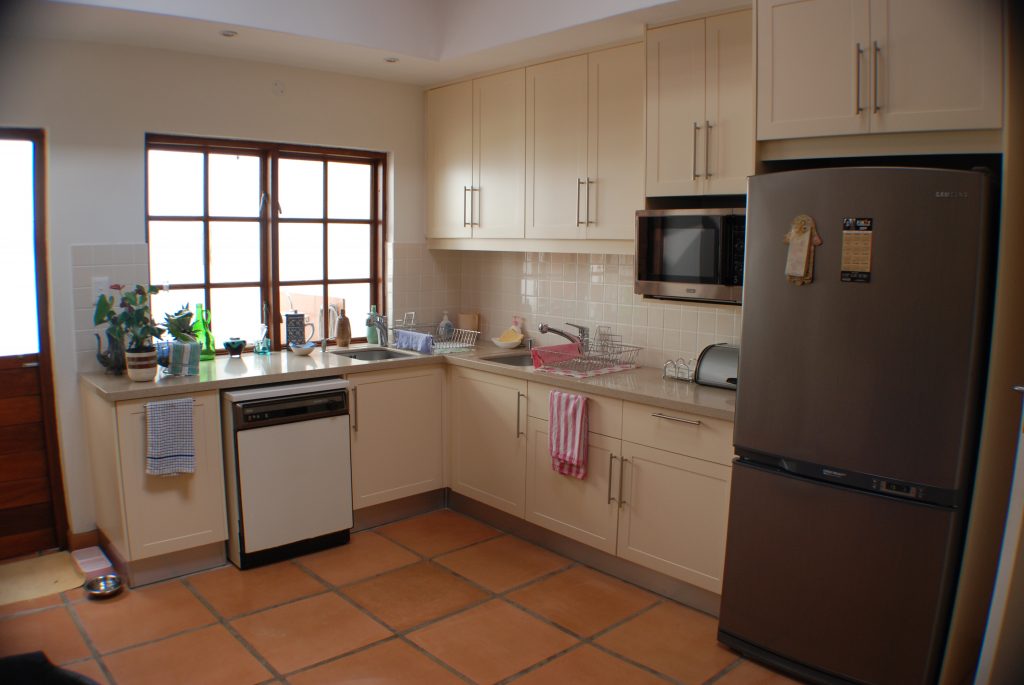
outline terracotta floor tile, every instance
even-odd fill
[[[588,645],[585,645],[562,656],[514,681],[518,685],[618,685],[624,683],[631,685],[664,685],[665,681],[618,658]]]
[[[377,532],[429,558],[447,552],[499,535],[499,531],[475,520],[448,510],[441,510],[408,519],[376,529]]]
[[[43,651],[53,664],[61,664],[91,656],[90,652],[66,608],[63,606],[25,615],[11,617],[0,620],[0,657],[34,651]]]
[[[419,560],[417,556],[396,544],[372,532],[361,532],[351,536],[350,542],[345,545],[302,557],[296,560],[300,564],[328,582],[338,586],[344,585],[413,563]]]
[[[231,617],[325,591],[325,587],[291,562],[282,562],[273,565],[242,571],[233,566],[229,566],[190,577],[189,582],[222,616]]]
[[[216,619],[189,590],[179,582],[175,581],[126,591],[115,597],[99,601],[91,601],[75,604],[73,610],[77,612],[86,631],[97,649],[103,654],[122,648],[161,638],[179,632],[213,623]]]
[[[99,664],[93,658],[88,660],[68,665],[62,667],[83,675],[95,681],[101,685],[109,685],[109,681],[104,674]]]
[[[118,685],[178,685],[184,683],[191,685],[251,685],[271,678],[270,672],[260,664],[256,658],[221,625],[217,625],[127,650],[103,658]]]
[[[799,685],[799,681],[794,680],[754,663],[744,660],[735,668],[716,681],[716,685],[720,684],[725,685]]]
[[[523,589],[511,593],[508,598],[581,636],[590,636],[657,602],[657,597],[645,591],[604,574],[585,567],[576,567]]]
[[[347,683],[363,685],[381,683],[392,685],[462,685],[463,681],[414,648],[400,640],[393,640],[308,671],[289,677],[291,685],[343,685]]]
[[[714,618],[674,603],[666,602],[616,628],[597,640],[599,644],[655,670],[687,683],[703,682],[736,660],[739,656],[717,643],[717,622]]]
[[[576,641],[568,635],[538,620],[500,600],[494,600],[412,633],[407,637],[429,652],[478,683],[494,683],[516,673],[573,645]]]
[[[436,562],[447,567],[494,592],[503,592],[569,565],[569,560],[515,537],[506,535],[436,558]]]
[[[28,611],[62,605],[61,595],[58,593],[52,595],[0,605],[0,618]]]
[[[350,651],[390,636],[391,632],[333,593],[329,593],[304,599],[235,620],[231,623],[247,641],[278,671],[286,673]]]
[[[488,597],[487,593],[458,578],[448,571],[431,562],[424,561],[344,588],[344,593],[392,628],[402,631],[459,610]]]

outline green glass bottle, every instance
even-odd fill
[[[367,344],[378,344],[378,331],[376,327],[373,323],[373,321],[376,316],[376,305],[371,305],[370,310],[370,314],[367,320]]]
[[[196,304],[196,317],[193,326],[193,331],[201,347],[200,358],[201,361],[213,360],[216,356],[216,347],[214,337],[212,333],[211,314],[209,309],[205,308],[203,304]]]

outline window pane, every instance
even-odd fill
[[[333,224],[328,226],[328,271],[330,279],[368,279],[370,275],[370,227],[366,224]]]
[[[0,144],[0,186],[4,192],[4,217],[0,225],[3,247],[0,251],[0,290],[8,296],[31,307],[31,315],[19,316],[0,327],[0,356],[34,354],[39,352],[35,258],[34,175],[34,142],[25,140],[2,140]]]
[[[260,247],[259,224],[255,222],[210,222],[210,260],[211,282],[219,283],[232,282],[258,282],[260,278]]]
[[[159,284],[203,283],[205,279],[204,258],[203,222],[165,221],[150,221],[149,228],[150,283]]]
[[[223,349],[223,342],[232,337],[242,338],[251,345],[258,333],[261,321],[261,303],[259,287],[245,287],[243,288],[215,288],[211,290],[211,324],[218,350]]]
[[[198,216],[203,214],[203,153],[160,150],[149,150],[148,155],[148,211],[151,216]]]
[[[346,316],[350,319],[353,339],[366,337],[366,326],[365,322],[370,308],[370,284],[333,284],[328,286],[328,295],[331,303],[345,299]]]
[[[209,212],[213,216],[257,217],[260,203],[260,158],[254,156],[215,154],[209,154]]]
[[[305,322],[314,324],[313,329],[306,329],[305,335],[307,339],[312,335],[314,340],[322,339],[323,294],[322,285],[307,285],[303,286],[280,286],[280,300],[282,313],[300,312],[305,314]],[[286,340],[284,318],[282,314],[279,336],[282,343]]]
[[[280,271],[280,281],[312,280],[323,278],[323,226],[319,224],[280,224],[278,246]]]
[[[165,319],[165,315],[174,313],[186,306],[193,311],[193,324],[195,320],[196,303],[205,305],[205,295],[203,289],[176,289],[174,290],[161,290],[151,296],[151,308],[154,321],[162,326]],[[162,340],[173,340],[173,337],[165,333]]]
[[[280,159],[278,165],[278,203],[282,217],[297,218],[320,218],[324,216],[323,197],[323,162],[289,159]]]
[[[328,197],[329,217],[339,219],[370,219],[371,183],[371,166],[367,164],[328,162]]]

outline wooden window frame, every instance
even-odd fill
[[[204,254],[204,283],[172,284],[169,289],[193,289],[205,291],[205,306],[210,307],[211,289],[259,286],[262,305],[267,311],[268,334],[276,351],[284,348],[279,326],[283,320],[280,297],[278,232],[282,219],[274,209],[278,207],[278,162],[282,159],[303,159],[326,162],[345,162],[367,164],[371,170],[370,219],[330,219],[326,190],[327,178],[325,167],[324,216],[319,218],[284,218],[287,223],[319,224],[323,226],[323,272],[321,278],[299,281],[287,281],[284,285],[321,285],[325,307],[330,285],[368,282],[370,289],[370,303],[386,315],[384,284],[386,276],[384,253],[386,210],[387,153],[317,146],[223,139],[201,138],[151,133],[146,135],[145,206],[147,244],[150,221],[176,221],[201,222],[203,226]],[[261,206],[257,218],[260,236],[260,282],[211,282],[210,277],[210,222],[253,221],[254,217],[213,216],[209,212],[209,157],[210,153],[258,156],[261,162]],[[150,150],[163,150],[204,153],[203,212],[202,216],[167,216],[150,214],[148,186],[148,154]],[[332,279],[328,277],[328,231],[331,224],[370,224],[370,273],[368,279]],[[366,341],[365,336],[352,341]]]

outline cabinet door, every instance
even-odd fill
[[[137,560],[187,549],[227,539],[227,531],[218,393],[211,392],[194,395],[193,428],[195,455],[195,473],[175,476],[150,476],[145,473],[146,439],[146,400],[117,402],[118,442],[130,560]]]
[[[868,107],[870,51],[868,0],[760,0],[757,4],[757,136],[759,140],[847,134],[867,132],[869,124]]]
[[[706,22],[707,52],[707,128],[705,132],[705,192],[713,194],[744,194],[746,190],[746,178],[754,173],[754,120],[752,14],[749,10],[707,18]]]
[[[377,372],[350,375],[352,472],[353,508],[357,509],[436,489],[443,487],[443,370],[432,367],[405,371]]]
[[[643,45],[638,43],[589,54],[589,76],[588,177],[590,184],[586,190],[586,238],[591,239],[634,239],[635,212],[644,205],[643,72]]]
[[[472,82],[474,107],[473,147],[474,153],[474,196],[471,202],[474,225],[472,234],[473,238],[522,238],[524,233],[525,147],[525,70],[521,69],[478,79]]]
[[[618,466],[621,455],[621,441],[592,433],[588,435],[588,465],[586,477],[582,480],[560,474],[553,470],[549,447],[549,422],[530,417],[528,451],[526,501],[526,520],[611,554],[615,554],[618,510],[613,498],[617,498]]]
[[[623,442],[623,504],[620,512],[617,549],[619,556],[716,593],[720,593],[724,560],[731,467],[630,443]]]
[[[588,101],[587,74],[588,64],[586,54],[576,57],[544,63],[526,69],[526,221],[525,234],[527,238],[571,239],[584,237],[585,205],[581,195],[586,192],[587,158],[587,121]]]
[[[1002,59],[1001,4],[994,0],[871,0],[871,130],[876,131],[908,131],[999,128],[1002,122]]]
[[[646,194],[650,196],[687,195],[701,192],[704,169],[702,156],[705,116],[705,20],[699,20],[653,29],[647,32],[647,157]]]
[[[428,222],[427,235],[433,238],[467,238],[471,236],[469,215],[470,207],[470,189],[472,185],[473,97],[471,81],[428,91],[426,95],[427,179]]]
[[[524,517],[526,457],[526,383],[505,376],[455,369],[452,375],[451,391],[452,421],[451,439],[453,462],[451,487],[454,491],[519,517]]]

